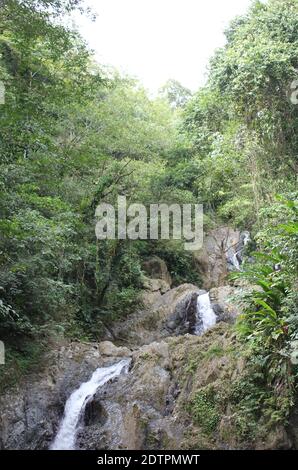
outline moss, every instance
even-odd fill
[[[145,352],[139,355],[140,359],[148,360],[149,359],[152,357],[148,352]]]

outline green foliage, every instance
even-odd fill
[[[219,411],[216,404],[215,397],[215,392],[213,388],[208,386],[198,391],[197,391],[189,407],[189,410],[192,416],[197,423],[207,435],[212,434],[218,426],[220,416]]]
[[[289,105],[285,97],[286,89],[295,77],[295,68],[297,64],[297,37],[294,33],[297,29],[297,0],[286,1],[276,0],[264,3],[255,2],[247,15],[235,21],[227,32],[228,41],[226,47],[217,53],[212,63],[211,85],[217,87],[223,95],[224,99],[231,100],[232,106],[237,115],[245,118],[249,127],[255,129],[260,135],[264,143],[270,144],[271,148],[283,146],[286,154],[297,144],[294,130],[297,124],[297,107]],[[274,151],[273,159],[278,158]]]
[[[147,253],[153,254],[158,256],[165,261],[169,269],[173,281],[173,285],[176,286],[183,283],[188,282],[192,283],[196,285],[201,285],[201,280],[196,268],[195,261],[192,255],[192,253],[185,250],[183,244],[180,240],[171,240],[167,241],[161,240],[156,243],[153,243],[146,248]]]
[[[225,398],[233,409],[235,432],[239,435],[240,439],[252,441],[257,438],[265,438],[272,429],[278,425],[287,425],[290,411],[294,403],[292,389],[290,388],[283,388],[280,381],[278,393],[267,384],[270,384],[267,366],[266,357],[260,355],[250,355],[246,364],[247,372],[241,377],[233,383]]]
[[[297,330],[297,309],[294,302],[297,297],[296,275],[297,271],[297,243],[298,239],[297,220],[297,204],[292,200],[278,199],[281,201],[269,211],[271,215],[267,224],[256,238],[262,241],[263,252],[254,253],[255,263],[247,265],[244,272],[235,274],[231,277],[245,279],[254,286],[250,292],[244,296],[245,306],[244,313],[238,318],[237,329],[241,339],[249,350],[248,376],[247,381],[243,386],[246,395],[242,398],[237,416],[244,433],[248,432],[249,423],[253,422],[257,428],[260,407],[265,410],[262,417],[268,427],[279,422],[286,422],[291,408],[294,403],[295,383],[297,376],[297,368],[291,357],[296,350]],[[280,223],[278,216],[282,216],[284,223]]]
[[[2,393],[12,387],[17,385],[24,375],[30,371],[35,371],[39,370],[41,366],[40,362],[40,358],[48,345],[44,341],[36,342],[25,340],[27,341],[22,341],[22,344],[14,345],[14,347],[6,347],[5,355],[6,365],[0,365],[0,392]]]
[[[235,412],[242,434],[256,434],[260,425],[266,435],[271,422],[286,422],[292,404],[297,376],[296,366],[291,359],[297,352],[297,261],[298,257],[297,248],[297,109],[289,100],[290,84],[297,76],[297,21],[297,0],[270,0],[266,2],[254,2],[246,15],[235,19],[226,32],[227,42],[224,48],[217,51],[210,64],[208,84],[190,100],[183,113],[184,120],[182,131],[191,141],[195,150],[188,167],[196,168],[196,177],[190,181],[193,190],[205,204],[208,214],[228,224],[251,231],[255,252],[246,256],[242,271],[232,277],[245,286],[241,299],[244,310],[237,323],[237,329],[246,350],[249,383],[242,383],[243,391],[249,390],[247,397],[238,397],[239,405]],[[262,407],[263,418],[257,410]]]
[[[262,240],[262,247],[267,251],[252,253],[256,261],[251,265],[247,265],[245,271],[232,275],[232,278],[241,278],[248,279],[252,285],[256,286],[246,299],[248,303],[246,310],[239,323],[240,331],[254,341],[259,341],[264,347],[273,348],[275,343],[279,344],[284,342],[288,334],[287,319],[287,313],[283,307],[287,297],[295,280],[297,264],[297,249],[298,233],[297,218],[298,210],[294,201],[282,200],[278,209],[273,206],[270,212],[275,212],[274,218],[270,222],[255,238]],[[283,224],[278,223],[278,216],[282,211]]]
[[[227,31],[227,45],[219,50],[211,61],[208,85],[191,98],[184,112],[183,130],[194,144],[197,154],[197,189],[200,199],[204,201],[207,209],[214,211],[226,222],[231,222],[240,227],[252,228],[261,217],[261,211],[269,205],[276,193],[294,191],[296,186],[297,162],[297,106],[292,105],[286,96],[290,91],[290,84],[296,78],[297,58],[297,37],[293,33],[297,28],[297,0],[282,1],[278,0],[264,3],[255,2],[248,14],[235,20]]]
[[[168,80],[166,84],[159,90],[159,94],[168,100],[173,108],[177,108],[184,107],[192,95],[191,91],[183,86],[176,80]]]
[[[139,297],[139,293],[137,289],[130,287],[120,289],[117,287],[112,287],[107,293],[105,299],[105,303],[102,310],[104,314],[106,314],[109,321],[114,320],[125,317],[130,313],[134,312],[141,303]]]
[[[177,135],[174,113],[168,103],[160,98],[153,101],[136,81],[121,77],[116,72],[108,78],[94,61],[91,53],[77,33],[60,23],[61,15],[78,8],[83,11],[80,0],[48,0],[34,1],[13,0],[4,2],[0,20],[0,78],[6,86],[6,102],[1,106],[0,123],[1,158],[0,169],[0,261],[1,265],[0,278],[0,336],[12,345],[27,337],[38,341],[47,330],[49,335],[58,333],[77,338],[99,338],[102,323],[127,315],[137,307],[142,280],[140,253],[127,242],[96,242],[94,230],[94,214],[96,206],[102,201],[115,203],[118,194],[126,194],[128,199],[150,203],[154,189],[156,174],[165,169],[164,159],[171,153],[171,146]],[[160,183],[159,194],[167,193],[168,187]]]
[[[225,352],[221,346],[217,344],[212,344],[209,349],[204,353],[204,357],[209,359],[223,356]]]

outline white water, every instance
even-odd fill
[[[235,252],[232,257],[231,260],[232,263],[236,270],[240,271],[240,264],[237,257],[238,253],[239,252]]]
[[[240,265],[238,258],[238,254],[241,254],[243,250],[250,240],[250,236],[249,232],[243,232],[243,236],[242,247],[232,255],[231,260],[232,263],[236,270],[240,271],[241,270]]]
[[[89,381],[81,384],[80,387],[73,392],[68,399],[65,406],[64,415],[57,434],[53,442],[50,447],[51,450],[71,450],[75,449],[76,435],[77,435],[79,420],[87,404],[94,395],[99,387],[121,374],[122,372],[127,373],[130,362],[130,359],[124,359],[119,362],[109,367],[100,368],[96,369]]]
[[[217,318],[212,308],[210,300],[209,293],[198,295],[197,302],[197,309],[196,311],[197,319],[195,331],[195,334],[200,334],[206,331],[214,325],[216,324]]]

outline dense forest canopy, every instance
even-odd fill
[[[241,275],[258,287],[245,300],[245,312],[238,323],[238,331],[249,345],[253,370],[266,369],[266,383],[276,400],[272,406],[278,411],[276,420],[286,417],[293,400],[295,378],[289,358],[297,348],[298,333],[297,286],[297,182],[298,106],[290,101],[291,83],[298,77],[298,0],[254,1],[247,14],[234,20],[226,32],[226,44],[210,61],[208,83],[194,95],[174,80],[170,80],[153,100],[137,80],[121,76],[116,70],[112,74],[94,60],[92,53],[78,33],[64,25],[61,18],[74,9],[92,15],[79,0],[1,0],[0,5],[0,80],[5,86],[5,103],[0,106],[0,195],[0,337],[7,346],[7,359],[22,372],[49,340],[61,336],[73,339],[99,339],[103,325],[130,314],[138,306],[142,277],[142,260],[153,253],[166,260],[176,285],[183,282],[200,283],[191,254],[184,251],[181,241],[137,241],[117,240],[97,241],[94,232],[95,207],[102,201],[115,203],[118,194],[123,194],[132,202],[204,203],[205,231],[221,223],[251,231],[250,255],[254,260]]]

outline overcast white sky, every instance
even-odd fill
[[[98,16],[95,24],[84,18],[76,17],[76,22],[82,34],[96,53],[97,60],[101,63],[112,65],[129,74],[138,77],[148,89],[154,92],[170,78],[178,80],[185,86],[196,91],[204,82],[206,74],[206,66],[215,49],[224,44],[224,38],[223,31],[233,17],[246,12],[252,0],[88,0],[88,4],[92,6]]]

